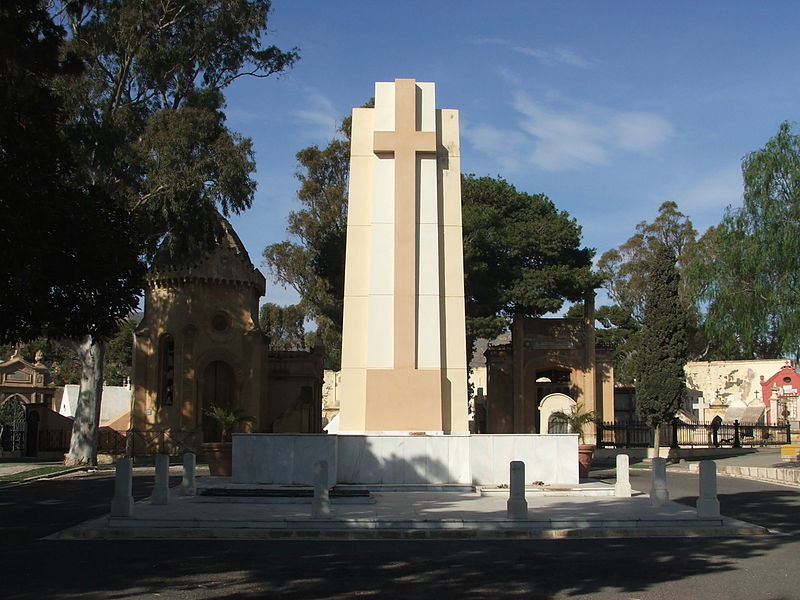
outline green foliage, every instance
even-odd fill
[[[598,267],[605,280],[604,286],[612,299],[618,306],[629,311],[637,321],[642,322],[647,284],[647,266],[652,256],[654,244],[665,244],[671,249],[677,258],[680,270],[692,260],[695,252],[696,232],[689,218],[679,210],[676,202],[666,201],[659,208],[659,213],[652,223],[644,221],[637,224],[635,234],[619,247],[605,252],[598,261]],[[688,310],[692,303],[682,282],[681,287],[681,298]]]
[[[536,317],[559,310],[565,300],[577,301],[600,285],[600,278],[591,270],[593,250],[580,247],[581,227],[564,211],[558,211],[552,202],[543,194],[532,195],[522,192],[501,178],[466,176],[462,177],[462,197],[467,335],[470,341],[480,337],[493,338],[507,328],[514,316]]]
[[[684,367],[688,359],[688,349],[686,313],[679,296],[680,277],[676,268],[676,258],[672,249],[664,243],[653,243],[653,251],[647,265],[647,285],[642,328],[638,335],[638,350],[636,356],[637,392],[637,410],[639,417],[654,426],[671,419],[681,403],[685,387]]]
[[[139,279],[145,275],[129,233],[133,226],[128,214],[120,211],[108,191],[80,169],[82,154],[74,140],[66,101],[56,92],[55,80],[72,86],[84,80],[80,60],[63,49],[62,30],[53,23],[44,2],[10,0],[0,4],[0,25],[4,48],[0,62],[3,109],[0,113],[0,243],[3,247],[4,268],[0,277],[0,342],[31,341],[44,334],[52,338],[77,337],[87,332],[104,336],[115,330],[118,319],[138,303]]]
[[[741,208],[729,208],[721,224],[707,232],[703,240],[706,250],[703,261],[697,266],[697,277],[702,296],[707,303],[706,326],[710,340],[731,358],[777,358],[788,355],[798,356],[800,345],[800,313],[797,309],[800,263],[800,135],[794,133],[789,123],[784,122],[764,147],[747,155],[743,160],[744,198]]]
[[[133,350],[133,335],[137,324],[129,318],[120,322],[117,332],[107,341],[104,359],[104,380],[106,385],[120,386],[130,381],[132,368]]]
[[[585,411],[583,404],[579,403],[572,407],[569,413],[562,411],[553,412],[551,416],[568,424],[569,432],[578,434],[580,443],[584,443],[585,437],[583,429],[585,425],[596,422],[597,418],[594,411]]]
[[[299,304],[282,307],[272,303],[266,303],[260,307],[259,320],[260,326],[268,338],[270,350],[304,350],[308,347],[304,325],[306,313],[303,307]]]
[[[240,408],[230,408],[217,406],[213,406],[203,414],[207,416],[219,426],[221,431],[220,437],[220,441],[227,442],[231,440],[231,434],[235,426],[244,423],[255,423],[255,417],[243,415]]]

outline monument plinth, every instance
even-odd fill
[[[435,109],[435,84],[400,78],[394,82],[375,84],[375,108],[358,108],[353,110],[345,280],[340,413],[340,433],[467,433],[467,377],[461,212],[458,111]]]

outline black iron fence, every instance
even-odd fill
[[[159,454],[164,454],[175,456],[188,452],[198,452],[201,440],[200,431],[140,430],[118,431],[102,428],[99,433],[98,446],[98,452],[112,454],[132,456],[147,456]],[[68,452],[71,438],[71,430],[39,430],[38,435],[38,451],[43,452]]]
[[[791,434],[789,425],[768,425],[740,423],[736,420],[732,423],[685,423],[676,419],[671,423],[661,424],[660,429],[660,445],[674,448],[685,447],[749,447],[778,445],[791,443]],[[597,425],[597,447],[627,448],[648,447],[653,446],[654,429],[644,422],[604,422]]]

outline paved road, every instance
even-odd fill
[[[364,596],[374,598],[573,598],[661,600],[792,600],[800,597],[800,490],[744,480],[719,477],[722,512],[784,531],[784,535],[726,539],[613,539],[538,541],[323,542],[119,541],[38,541],[39,537],[106,512],[113,484],[109,473],[100,472],[0,488],[0,598],[6,600],[140,598],[311,598],[340,599]],[[691,504],[696,493],[696,475],[669,472],[671,498]],[[149,493],[149,477],[136,473],[133,490],[138,500]],[[632,483],[636,489],[650,489],[648,472],[633,470]]]

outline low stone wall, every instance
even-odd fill
[[[329,463],[329,484],[465,484],[488,485],[508,483],[510,461],[515,460],[525,461],[527,483],[539,481],[549,484],[578,484],[577,435],[454,435],[432,436],[384,435],[250,434],[233,434],[233,483],[308,485],[313,484],[313,464],[323,459]]]
[[[719,468],[722,473],[734,476],[744,477],[783,484],[800,485],[800,468],[784,468],[726,465]]]

